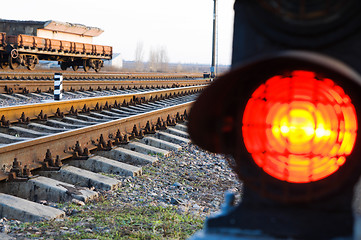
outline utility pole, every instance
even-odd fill
[[[212,57],[211,72],[211,78],[213,78],[215,77],[216,59],[216,45],[217,37],[216,39],[217,33],[216,34],[217,25],[216,27],[217,21],[217,0],[212,0],[214,1],[214,5],[213,22],[213,29],[212,46]]]

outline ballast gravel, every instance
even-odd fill
[[[159,162],[152,165],[143,166],[143,175],[139,177],[122,177],[113,175],[111,176],[120,179],[123,183],[119,190],[113,191],[102,192],[102,197],[106,199],[112,198],[114,208],[120,208],[125,205],[140,206],[159,206],[163,207],[174,206],[180,214],[185,213],[193,214],[203,219],[219,210],[223,201],[225,190],[231,190],[236,192],[236,198],[239,202],[241,190],[241,184],[229,166],[228,161],[225,157],[204,151],[192,144],[188,144],[183,146],[182,150],[173,153],[167,157],[159,157]],[[31,226],[23,227],[21,222],[16,220],[8,220],[4,218],[0,220],[0,237],[11,239],[52,239],[64,233],[74,233],[75,229],[52,229],[47,228],[46,231]],[[76,215],[79,210],[73,208],[68,204],[62,204],[43,202],[45,204],[59,208],[63,210],[69,215]],[[97,202],[91,202],[84,205],[80,211],[85,211],[92,209],[97,208]],[[67,221],[67,218],[56,221]],[[34,238],[34,230],[37,234]]]

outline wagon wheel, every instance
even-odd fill
[[[36,65],[39,61],[38,57],[37,56],[33,56],[35,57],[31,57],[29,60],[28,58],[27,67],[29,70],[34,70]]]
[[[1,69],[5,69],[9,66],[8,62],[4,61],[5,62],[0,62],[0,67]]]
[[[73,70],[76,71],[80,68],[79,67],[78,65],[72,65]]]
[[[86,58],[85,60],[84,58],[83,63],[83,67],[85,72],[87,72],[88,71],[90,67]]]
[[[99,72],[101,68],[100,67],[96,67],[94,70],[97,72]]]
[[[34,70],[36,65],[34,62],[32,62],[28,64],[27,67],[28,70]]]
[[[99,72],[101,68],[101,66],[100,61],[95,61],[94,66],[94,70],[97,72]]]
[[[68,64],[65,62],[61,62],[60,65],[61,70],[66,70],[68,68]]]
[[[12,70],[16,69],[20,64],[19,63],[16,56],[16,58],[14,58],[12,57],[16,55],[14,53],[13,55],[13,50],[9,56],[8,61],[8,63],[9,65]]]

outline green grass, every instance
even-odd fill
[[[187,213],[178,214],[176,207],[166,207],[152,206],[134,207],[130,206],[122,207],[114,207],[111,203],[106,200],[99,203],[97,208],[93,210],[87,210],[70,217],[64,221],[53,221],[43,222],[30,225],[35,226],[42,232],[48,231],[51,229],[56,229],[59,235],[51,237],[55,239],[82,239],[86,238],[95,239],[181,239],[186,239],[193,234],[203,226],[203,220],[197,217]],[[40,236],[32,233],[26,237],[33,237]],[[69,229],[60,233],[64,227]],[[90,228],[92,232],[88,232]]]

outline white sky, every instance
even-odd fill
[[[2,1],[0,6],[3,10],[0,17],[5,19],[22,20],[36,20],[40,21],[53,20],[74,23],[78,23],[103,29],[104,33],[98,37],[94,38],[94,43],[114,46],[114,52],[120,52],[125,60],[135,60],[135,49],[138,42],[143,43],[144,55],[144,61],[147,61],[150,50],[165,47],[167,51],[170,62],[175,63],[194,63],[211,64],[211,58],[213,4],[213,0],[84,0],[17,0],[15,1]],[[234,0],[218,0],[218,64],[231,64],[231,50],[233,26],[233,6]]]

